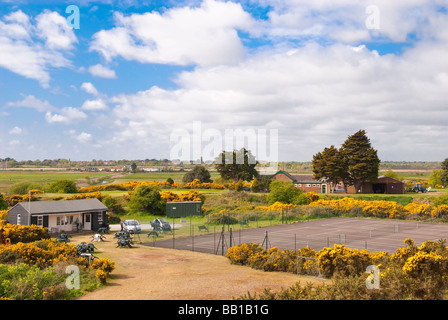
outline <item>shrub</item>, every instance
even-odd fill
[[[109,196],[105,196],[102,201],[105,206],[109,209],[109,213],[112,213],[116,215],[124,213],[124,210],[122,206],[118,201],[118,200],[108,195]]]
[[[4,210],[8,208],[8,204],[7,202],[4,198],[3,194],[0,193],[0,210]]]
[[[7,214],[8,210],[0,210],[0,221],[2,221],[3,219],[3,221],[7,220]]]
[[[373,264],[373,260],[366,249],[362,250],[348,248],[343,245],[334,244],[333,248],[326,247],[319,251],[318,256],[318,262],[322,273],[327,277],[332,277],[337,272],[347,276],[351,274],[359,275],[365,272],[367,266]]]
[[[26,300],[36,300],[47,299],[50,297],[53,299],[60,299],[65,297],[66,290],[65,286],[58,285],[64,280],[65,276],[60,276],[56,274],[53,268],[42,270],[38,267],[34,265],[29,266],[29,265],[22,263],[12,266],[0,265],[0,292],[0,296],[7,297],[11,299]]]
[[[200,165],[196,165],[192,170],[186,173],[182,179],[184,183],[189,183],[195,180],[196,180],[200,183],[203,182],[210,183],[212,182],[210,173],[204,166]]]
[[[267,198],[268,204],[272,204],[276,202],[280,202],[286,204],[295,203],[301,199],[300,196],[305,193],[301,189],[297,188],[291,183],[279,181],[272,181],[269,186],[270,192]]]
[[[5,254],[12,263],[12,258],[18,262],[23,262],[29,265],[35,265],[41,268],[51,266],[61,261],[66,261],[76,258],[76,247],[70,244],[58,243],[50,239],[48,240],[43,240],[30,243],[23,243],[21,242],[7,246],[0,246],[0,258]]]
[[[162,198],[158,188],[145,185],[141,185],[136,188],[130,199],[129,206],[130,210],[134,212],[143,212],[150,213],[156,215],[160,215],[165,214],[165,202]]]
[[[255,243],[248,243],[246,244],[242,244],[238,246],[234,246],[229,248],[226,254],[226,257],[234,264],[239,264],[243,265],[247,264],[249,258],[253,255],[263,250],[261,246],[259,244]]]
[[[444,205],[448,205],[448,194],[444,194],[436,197],[435,196],[433,202],[435,206]]]
[[[48,186],[47,191],[50,193],[76,193],[78,192],[75,181],[71,180],[59,180],[52,183]]]
[[[256,250],[248,250],[239,246],[229,248],[241,258],[239,262],[261,270],[272,271],[285,271],[294,272],[298,271],[302,274],[312,274],[311,269],[316,270],[315,259],[297,259],[297,257],[303,256],[312,258],[317,257],[320,269],[324,276],[331,277],[333,281],[320,285],[308,285],[304,287],[298,284],[277,293],[265,290],[259,298],[278,299],[383,299],[387,300],[408,299],[443,299],[448,292],[448,279],[445,274],[448,267],[448,249],[445,245],[445,240],[433,241],[426,241],[421,246],[417,247],[412,239],[407,238],[404,242],[406,247],[397,249],[391,256],[388,252],[369,252],[365,250],[351,249],[341,245],[336,245],[332,248],[324,248],[317,252],[308,248],[302,248],[296,252],[274,248],[265,251],[258,245]],[[369,275],[365,273],[366,267],[370,265],[377,265],[380,270],[380,290],[366,290],[366,280]],[[298,260],[298,264],[293,262]]]
[[[107,275],[109,275],[114,269],[115,271],[115,262],[112,261],[108,258],[99,258],[101,259],[94,260],[92,263],[92,268],[99,270],[101,270]]]
[[[42,189],[42,186],[38,184],[31,182],[23,181],[25,182],[19,182],[12,185],[9,189],[9,193],[14,194],[18,194],[23,195],[28,193],[29,191],[34,190],[38,190]]]
[[[253,178],[255,179],[253,180],[250,187],[252,192],[259,192],[261,189],[261,185],[257,178]]]
[[[95,273],[96,278],[98,279],[101,284],[105,284],[106,283],[107,275],[102,269],[97,269]]]
[[[306,196],[309,201],[309,203],[316,201],[320,199],[319,195],[315,192],[308,192],[307,191]]]
[[[3,225],[4,232],[5,230],[4,237],[9,239],[10,237],[11,243],[24,242],[28,242],[37,241],[43,239],[47,239],[50,237],[48,233],[48,228],[39,227],[35,225],[25,226],[27,225],[19,225],[7,223]]]

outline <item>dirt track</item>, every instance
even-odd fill
[[[277,290],[283,287],[287,287],[298,281],[299,277],[293,274],[277,272],[264,272],[243,266],[231,265],[227,258],[209,254],[169,249],[147,247],[142,245],[137,245],[133,248],[116,248],[112,235],[108,235],[105,242],[95,243],[100,257],[110,257],[116,264],[116,268],[106,286],[79,298],[83,300],[100,300],[104,299],[115,300],[123,300],[127,299],[140,300],[225,300],[248,293],[260,292],[267,287]],[[89,241],[87,236],[73,236],[72,243],[76,244],[82,241]],[[300,277],[302,283],[319,281],[313,278]]]

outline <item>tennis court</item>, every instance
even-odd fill
[[[428,240],[436,241],[448,238],[448,225],[413,221],[371,219],[373,218],[344,218],[336,217],[332,218],[306,221],[259,228],[234,228],[226,225],[221,232],[203,234],[198,236],[173,239],[147,243],[147,245],[216,254],[225,254],[230,246],[246,243],[258,243],[266,248],[275,247],[292,250],[308,247],[318,250],[328,246],[333,247],[334,244],[345,244],[348,248],[366,249],[370,251],[394,251],[398,248],[405,246],[403,240],[407,238],[413,238],[417,246]]]

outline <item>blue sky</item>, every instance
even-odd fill
[[[225,130],[241,130],[249,134],[263,130],[278,132],[278,142],[267,147],[278,149],[278,161],[310,161],[314,154],[331,145],[339,146],[348,136],[364,128],[383,161],[440,161],[448,157],[446,138],[448,122],[448,15],[446,1],[314,1],[297,0],[195,1],[44,1],[38,2],[0,0],[0,158],[12,157],[18,160],[68,158],[73,160],[114,159],[177,158],[172,151],[178,144],[179,131],[192,147],[194,125],[201,124],[203,157],[211,158],[224,147]],[[79,9],[80,29],[73,29],[68,25],[66,7],[75,4]],[[208,133],[220,136],[212,145]]]

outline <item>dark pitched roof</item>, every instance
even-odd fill
[[[404,182],[387,176],[382,175],[384,176],[379,176],[377,180],[377,183],[379,183],[383,180],[385,180],[389,183],[403,183],[404,185]]]
[[[297,183],[322,183],[322,182],[313,178],[313,175],[307,174],[303,174],[299,175],[295,174],[291,174],[285,171],[281,170],[280,170],[271,177],[273,177],[278,174],[283,174],[292,180],[292,182]]]
[[[313,175],[291,175],[294,179],[296,183],[320,183],[322,182],[313,178]]]
[[[93,199],[66,200],[56,201],[43,201],[21,202],[16,205],[22,206],[26,210],[32,214],[41,214],[64,213],[77,212],[102,211],[109,209],[96,198]]]

